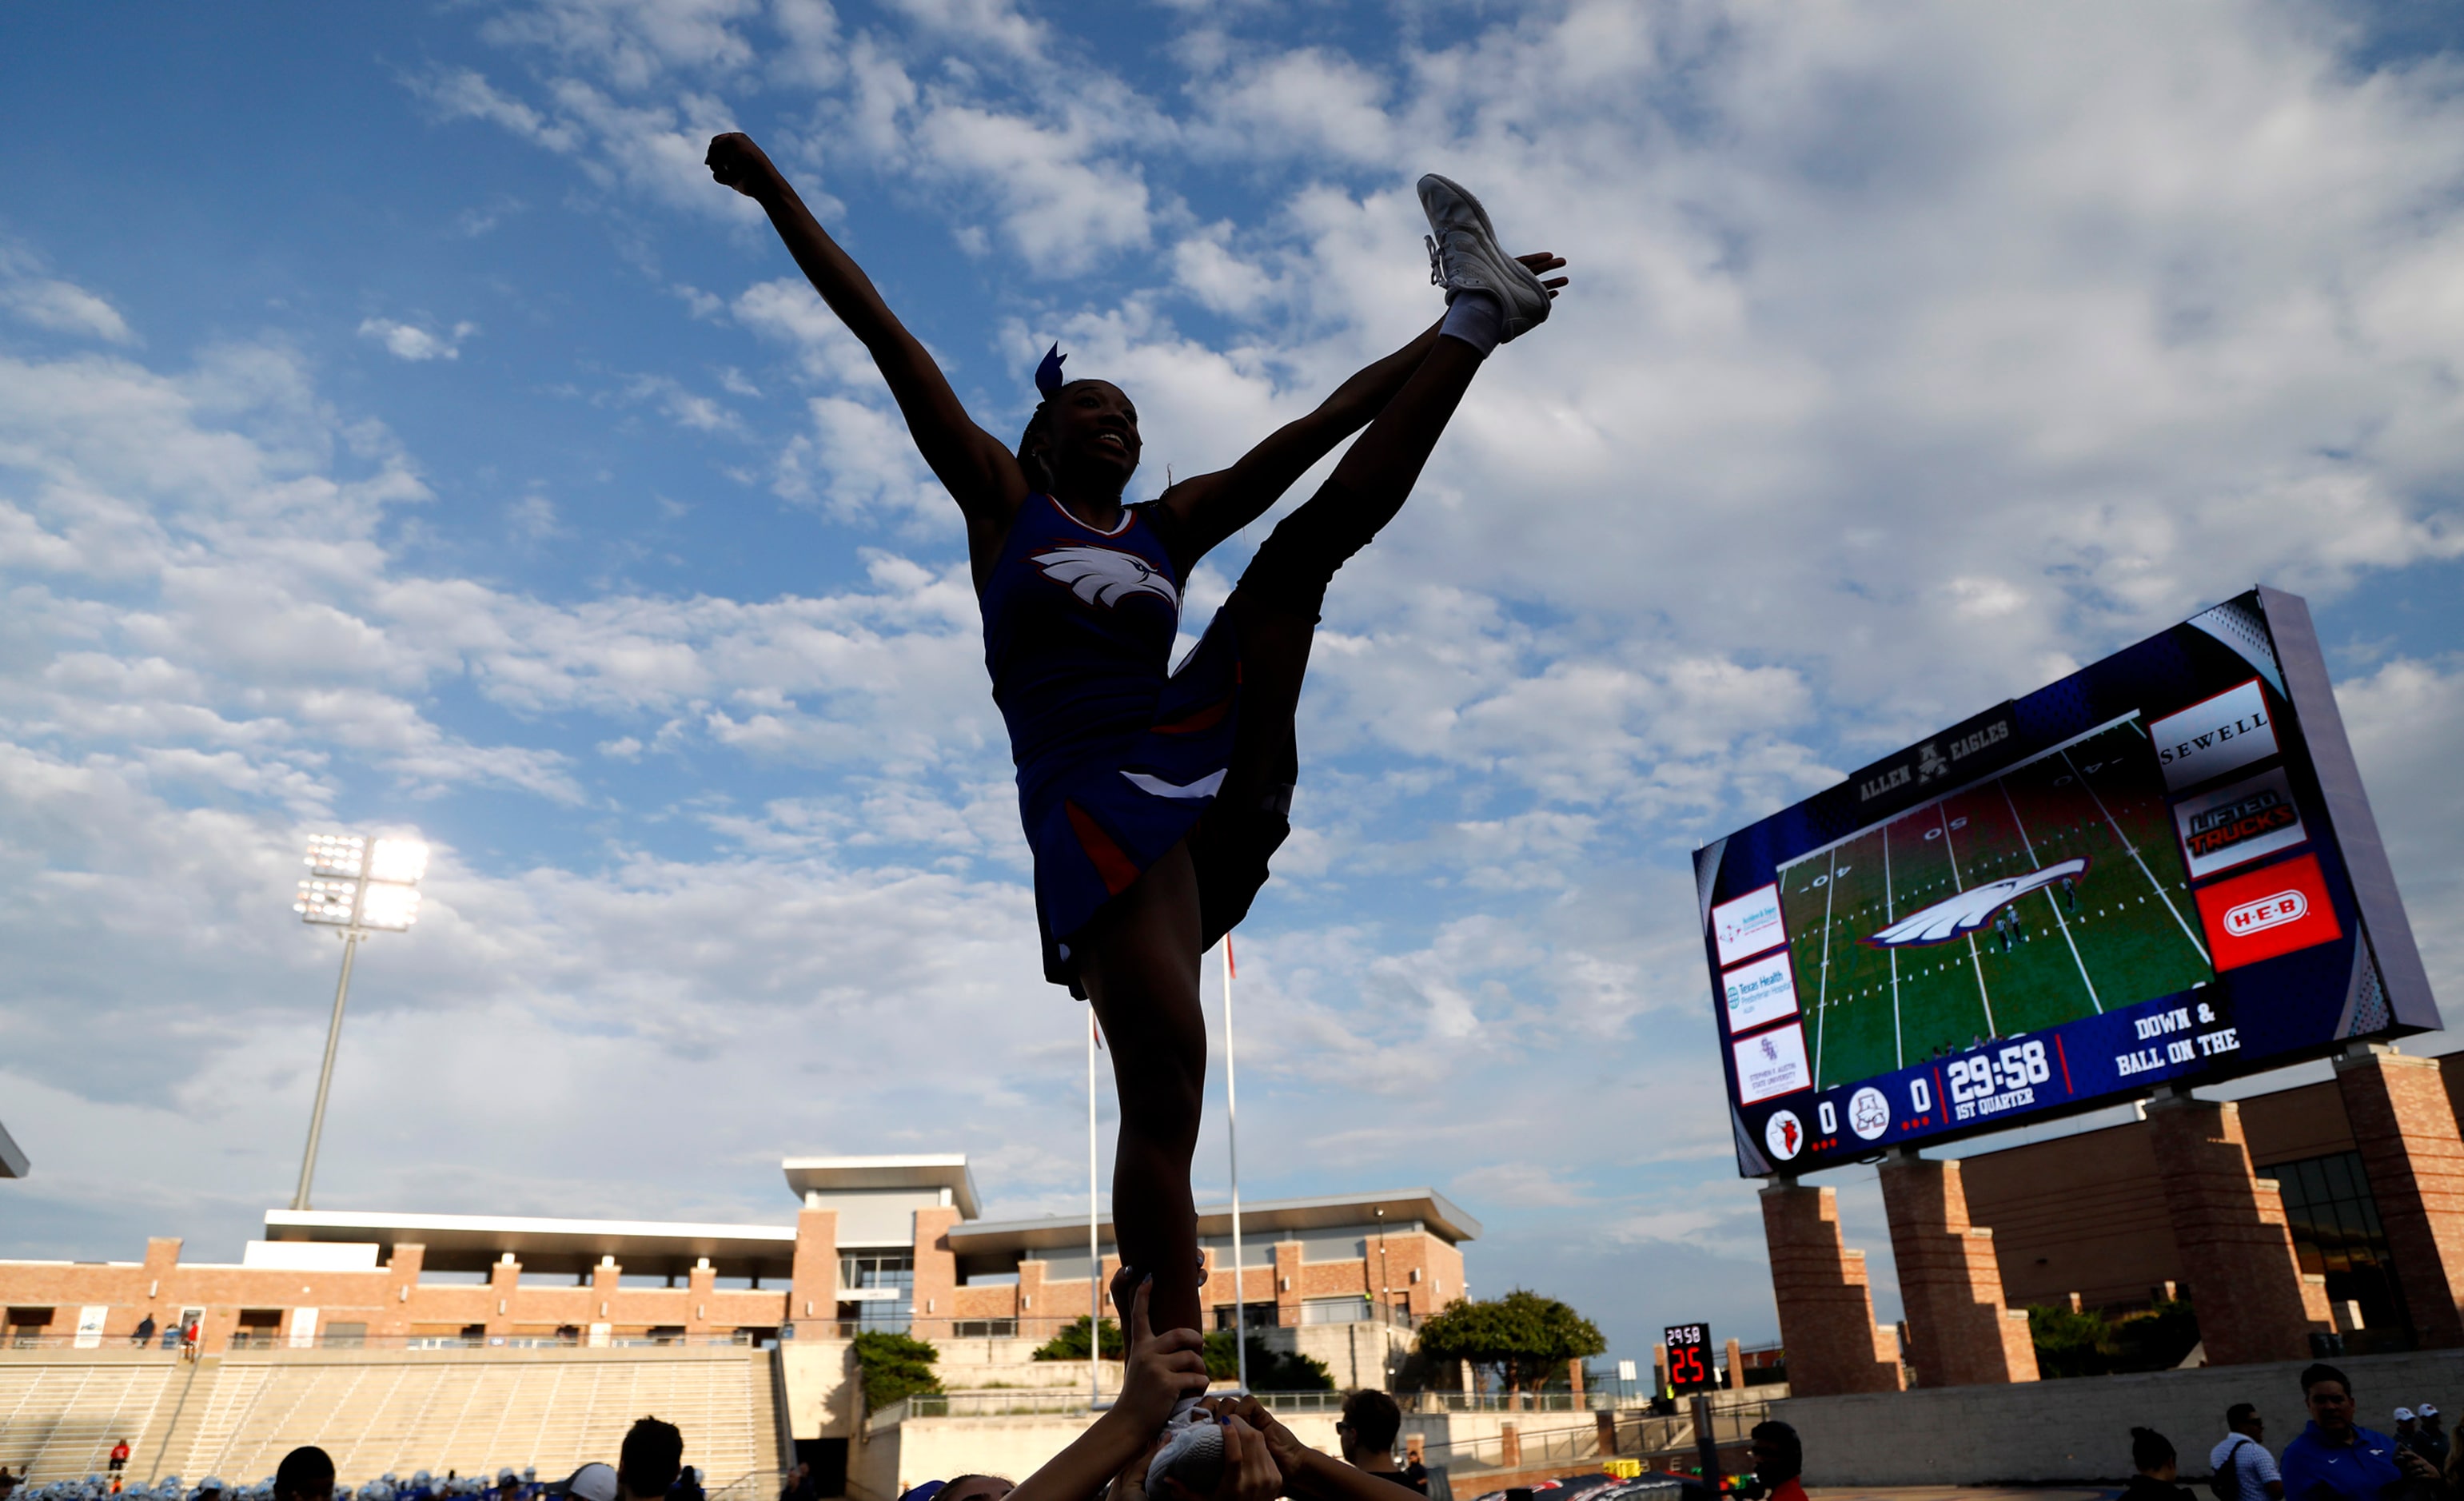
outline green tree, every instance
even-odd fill
[[[1089,1358],[1093,1338],[1100,1338],[1102,1358],[1110,1360],[1124,1359],[1125,1346],[1120,1327],[1113,1319],[1102,1320],[1099,1335],[1090,1337],[1090,1318],[1082,1316],[1031,1352],[1031,1359],[1038,1360],[1084,1360]]]
[[[1299,1353],[1284,1354],[1270,1350],[1257,1335],[1252,1334],[1246,1339],[1249,1388],[1254,1391],[1330,1391],[1335,1389],[1330,1368],[1322,1361]],[[1235,1380],[1240,1372],[1234,1334],[1225,1330],[1204,1335],[1203,1354],[1211,1380]]]
[[[1605,1353],[1607,1342],[1596,1326],[1565,1303],[1519,1288],[1500,1298],[1473,1301],[1459,1297],[1424,1321],[1419,1333],[1419,1349],[1433,1361],[1460,1360],[1497,1370],[1509,1395],[1519,1395],[1526,1386],[1540,1387],[1573,1360]]]
[[[2201,1339],[2195,1313],[2187,1299],[2159,1301],[2148,1308],[2113,1314],[2095,1310],[2076,1312],[2061,1306],[2039,1305],[2029,1308],[2030,1328],[2041,1376],[2055,1378],[2169,1369],[2176,1366]]]
[[[937,1356],[936,1346],[904,1333],[870,1331],[858,1334],[853,1340],[868,1412],[878,1411],[913,1394],[938,1394],[942,1389],[934,1368]]]

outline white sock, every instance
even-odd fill
[[[1439,332],[1470,344],[1484,357],[1493,352],[1502,337],[1505,315],[1504,302],[1494,294],[1484,289],[1462,289],[1453,294]]]

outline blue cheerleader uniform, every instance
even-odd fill
[[[1109,533],[1081,522],[1050,497],[1037,492],[1023,507],[980,595],[988,672],[1011,737],[1023,827],[1030,846],[1046,978],[1081,995],[1071,944],[1102,908],[1184,838],[1199,867],[1203,941],[1208,946],[1241,920],[1266,875],[1266,859],[1288,832],[1288,777],[1266,771],[1273,787],[1245,786],[1232,763],[1241,716],[1242,666],[1238,628],[1221,613],[1177,670],[1167,670],[1178,625],[1184,579],[1166,542],[1177,519],[1153,503],[1130,508]]]

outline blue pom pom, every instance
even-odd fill
[[[1063,365],[1067,357],[1059,353],[1057,341],[1043,359],[1035,372],[1035,383],[1040,393],[1047,399],[1057,393],[1065,383]]]

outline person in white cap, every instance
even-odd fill
[[[616,1501],[619,1494],[619,1482],[616,1468],[600,1461],[583,1464],[565,1482],[565,1494],[573,1501]]]
[[[2415,1405],[2419,1433],[2414,1447],[2434,1466],[2444,1469],[2450,1454],[2450,1441],[2441,1425],[2439,1410],[2434,1404],[2425,1402]]]

